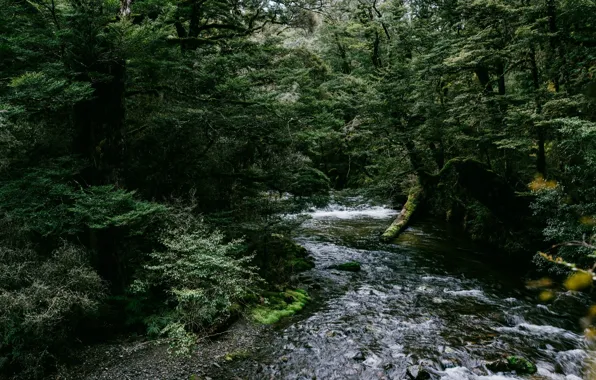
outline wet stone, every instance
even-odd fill
[[[455,368],[457,365],[458,364],[454,361],[450,359],[442,359],[440,362],[442,368],[444,369]]]
[[[487,369],[488,369],[493,372],[499,373],[500,372],[505,372],[509,371],[509,364],[505,359],[502,359],[492,362],[486,364]]]
[[[501,359],[491,363],[487,363],[486,367],[493,372],[515,372],[518,374],[533,374],[537,372],[537,368],[536,365],[525,358],[518,356],[510,356],[505,359]]]
[[[416,379],[416,378],[418,375],[420,368],[417,366],[409,366],[407,370],[407,375],[412,379]]]
[[[407,376],[412,380],[430,380],[432,377],[428,371],[422,367],[420,366],[412,366],[407,369]]]

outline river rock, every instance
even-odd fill
[[[348,262],[344,263],[332,266],[331,268],[334,269],[342,271],[357,272],[361,271],[361,264],[358,262]]]
[[[492,362],[486,363],[486,368],[493,372],[509,372],[509,363],[504,359],[499,359],[499,360]]]
[[[415,380],[427,380],[431,379],[431,375],[430,374],[427,370],[420,366],[414,365],[416,366],[410,366],[407,370],[407,375],[410,379]]]
[[[527,374],[533,374],[537,372],[537,368],[536,365],[525,358],[520,356],[510,356],[505,359],[501,359],[494,362],[487,363],[486,366],[490,371],[495,372],[515,372],[520,375]]]
[[[513,370],[518,374],[533,374],[537,372],[537,368],[535,364],[531,362],[527,359],[523,357],[515,356],[511,356],[507,358],[507,360]]]
[[[453,359],[448,359],[444,358],[440,360],[441,367],[444,369],[454,368],[457,367],[457,362]]]
[[[361,351],[359,351],[351,358],[358,361],[363,361],[365,360],[365,356],[363,352]]]

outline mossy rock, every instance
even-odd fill
[[[490,370],[494,372],[515,372],[519,375],[534,374],[538,371],[536,365],[531,362],[527,359],[519,356],[510,356],[505,359],[498,360],[487,364],[486,367]]]
[[[309,256],[308,251],[302,246],[298,244],[289,237],[279,234],[271,234],[271,239],[269,240],[267,250],[272,253],[275,257],[280,258],[283,263],[283,272],[286,274],[297,273],[309,270],[315,267],[315,264],[313,258]]]
[[[291,260],[290,259],[289,265],[290,265],[293,272],[301,272],[309,270],[314,268],[316,266],[315,265],[314,261],[310,258],[295,258]]]
[[[283,235],[273,233],[275,234],[271,234],[271,238],[268,244],[269,244],[268,249],[273,252],[277,255],[283,257],[293,257],[298,258],[303,257],[307,257],[308,253],[306,249],[292,240],[292,239]]]
[[[361,264],[358,262],[348,262],[346,263],[341,264],[333,266],[332,265],[332,269],[336,269],[341,271],[358,272],[361,270]]]
[[[257,306],[251,310],[253,319],[262,324],[272,324],[277,322],[281,319],[293,315],[303,309],[310,299],[307,292],[302,289],[296,289],[278,293],[267,293],[265,300],[265,304]]]
[[[224,356],[224,360],[228,361],[241,360],[249,358],[251,355],[250,351],[246,350],[239,350],[229,353],[228,353]]]
[[[531,362],[527,359],[523,357],[517,356],[510,356],[506,358],[511,369],[518,374],[533,374],[537,372],[537,368],[535,364]]]

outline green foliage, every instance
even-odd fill
[[[21,176],[16,176],[3,181],[0,193],[0,208],[4,222],[17,224],[22,232],[39,234],[44,237],[52,237],[72,235],[82,231],[86,227],[92,229],[121,228],[126,227],[136,234],[143,233],[145,227],[151,223],[153,218],[166,210],[165,206],[139,200],[134,193],[108,186],[95,186],[84,188],[77,182],[80,172],[83,168],[82,162],[66,157],[53,161],[45,166],[31,168]]]
[[[94,186],[85,191],[80,191],[74,194],[74,204],[69,210],[80,223],[85,225],[92,229],[101,229],[127,227],[133,230],[133,234],[141,234],[145,231],[143,228],[150,224],[154,219],[167,210],[166,206],[154,203],[139,201],[135,196],[135,192],[129,192],[122,189],[117,189],[112,186]]]
[[[105,289],[101,279],[89,264],[88,256],[82,247],[64,242],[47,257],[38,254],[29,247],[22,248],[3,246],[0,250],[0,356],[1,370],[21,372],[24,377],[34,378],[42,375],[47,367],[52,365],[54,360],[69,353],[65,349],[75,344],[77,337],[85,327],[85,321],[95,316],[105,295]]]
[[[21,176],[4,180],[0,192],[0,205],[5,223],[14,223],[18,225],[20,230],[26,233],[34,233],[44,236],[57,236],[75,233],[78,226],[74,223],[73,216],[69,210],[74,201],[73,196],[75,192],[73,179],[79,168],[77,162],[67,158],[53,162],[45,167],[34,167],[28,170]]]
[[[297,173],[294,180],[291,184],[289,190],[293,194],[299,196],[306,196],[318,194],[327,194],[330,189],[330,180],[322,171],[310,167],[306,167]]]
[[[155,329],[155,322],[165,324],[160,333],[171,338],[178,353],[188,353],[193,342],[192,333],[222,324],[230,316],[235,304],[253,291],[258,281],[254,267],[250,266],[251,256],[237,257],[240,241],[224,242],[222,234],[218,231],[210,232],[201,220],[185,212],[171,213],[169,219],[161,233],[159,239],[163,249],[153,251],[143,273],[132,285],[132,290],[137,293],[150,293],[156,289],[163,291],[166,297],[165,302],[172,308],[163,319],[153,319],[148,328]]]
[[[12,89],[12,94],[8,98],[9,101],[25,105],[25,108],[28,113],[36,113],[52,111],[59,111],[65,108],[72,107],[77,103],[87,99],[92,96],[93,91],[89,83],[81,82],[77,82],[69,83],[63,79],[52,78],[47,74],[43,72],[27,72],[20,76],[12,78],[9,85]]]
[[[300,13],[303,22],[313,24],[303,11],[274,3],[243,3],[241,12],[230,16],[227,3],[138,1],[128,13],[117,1],[57,0],[49,4],[1,0],[0,33],[0,194],[1,245],[26,247],[41,263],[63,244],[77,244],[90,264],[89,270],[104,284],[109,296],[97,300],[98,317],[90,323],[89,335],[102,335],[104,329],[119,332],[145,325],[150,336],[168,335],[180,353],[188,352],[197,332],[209,330],[240,310],[238,305],[258,282],[256,271],[287,274],[313,265],[288,236],[302,219],[287,221],[280,214],[299,211],[309,205],[313,196],[323,200],[329,188],[329,180],[307,154],[312,148],[303,144],[298,125],[302,115],[309,113],[296,101],[315,84],[323,81],[329,68],[320,57],[307,49],[287,47],[277,34],[284,22],[299,25],[292,15]],[[44,343],[27,345],[27,355],[45,351]],[[35,332],[24,329],[18,339],[32,343]],[[290,192],[301,200],[276,199],[270,195]],[[74,325],[91,314],[86,312],[77,317],[63,317]],[[61,352],[68,339],[57,339],[52,349]],[[201,213],[223,233],[211,229],[197,216]],[[282,244],[270,237],[277,232],[287,235]],[[31,371],[43,376],[43,371],[32,363]],[[27,255],[22,255],[22,266],[28,266]],[[83,342],[87,335],[73,330]]]
[[[552,125],[558,127],[558,131],[561,137],[552,147],[552,154],[562,163],[555,180],[551,186],[537,186],[534,191],[537,197],[533,205],[535,216],[545,221],[544,237],[551,242],[564,242],[581,241],[587,244],[580,244],[562,245],[557,248],[556,255],[575,263],[580,267],[587,268],[592,266],[594,261],[593,251],[589,246],[593,241],[596,234],[595,224],[593,218],[596,213],[596,205],[594,201],[596,194],[596,188],[591,185],[591,180],[596,173],[592,164],[596,158],[596,137],[594,130],[593,122],[575,118],[553,119]],[[554,266],[537,257],[537,261],[540,265],[552,269],[554,273],[561,274],[567,271],[566,267]]]

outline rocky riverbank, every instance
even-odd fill
[[[83,364],[62,373],[57,378],[63,380],[121,380],[175,380],[190,379],[194,380],[223,379],[242,379],[242,373],[255,372],[264,360],[259,359],[259,354],[267,345],[268,337],[272,332],[271,327],[259,325],[242,318],[224,332],[201,340],[191,357],[177,357],[168,353],[168,342],[157,344],[153,342],[123,342],[90,347],[81,354]]]

